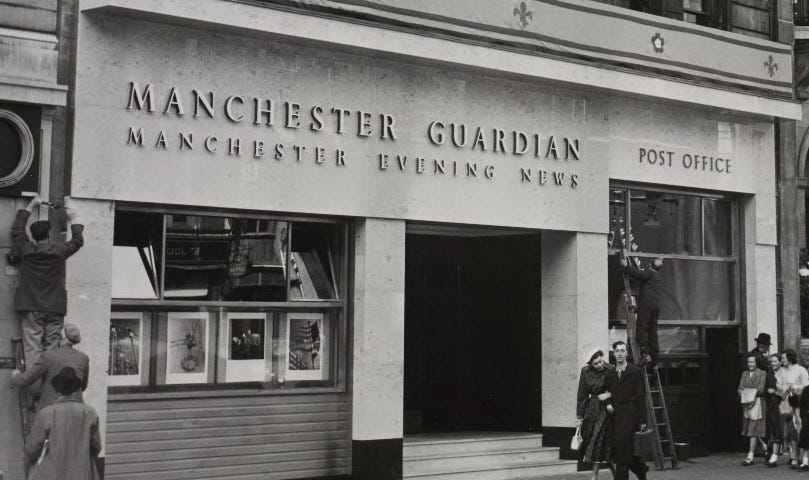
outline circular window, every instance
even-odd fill
[[[20,182],[28,172],[33,164],[34,156],[34,142],[31,130],[22,118],[15,113],[4,109],[0,109],[0,188],[5,188]]]

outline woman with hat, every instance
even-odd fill
[[[606,372],[614,367],[605,361],[603,350],[595,349],[586,355],[586,362],[581,371],[577,397],[577,425],[580,429],[583,442],[579,449],[579,457],[581,462],[586,464],[593,463],[592,476],[593,480],[598,478],[601,463],[612,465],[612,419],[607,409],[611,395],[607,390],[605,380]]]
[[[33,426],[29,441],[25,447],[26,457],[31,464],[28,480],[99,480],[95,459],[101,451],[101,443],[98,425],[98,417],[94,409],[75,398],[73,394],[81,388],[82,381],[72,367],[65,367],[51,380],[51,384],[59,396],[55,402],[39,411]]]

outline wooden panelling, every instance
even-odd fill
[[[57,28],[57,0],[0,0],[0,26],[25,30],[30,30],[49,33],[55,33]]]
[[[350,470],[351,444],[351,409],[346,394],[310,394],[267,396],[198,398],[137,401],[110,401],[108,405],[106,479],[133,479],[166,480],[200,478],[234,479],[269,478],[286,479],[348,474]]]
[[[769,34],[770,14],[769,10],[764,10],[733,2],[731,5],[731,24],[733,29],[739,29],[762,34]]]

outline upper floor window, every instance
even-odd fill
[[[703,26],[736,32],[741,34],[764,39],[772,39],[771,33],[778,31],[773,28],[773,23],[777,21],[775,7],[776,3],[768,0],[596,0],[602,3],[606,3],[669,18],[675,19]],[[809,0],[798,0],[805,2]]]

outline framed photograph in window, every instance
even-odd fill
[[[110,319],[108,369],[108,386],[136,386],[141,384],[142,377],[144,370],[144,363],[143,346],[148,340],[144,339],[145,325],[144,313],[140,312],[112,312]]]
[[[262,312],[228,312],[221,321],[220,332],[222,332],[220,343],[220,368],[224,362],[224,382],[232,382],[267,381],[272,367],[271,352],[271,333],[267,323],[267,314]]]
[[[167,318],[167,329],[166,384],[206,383],[208,379],[208,364],[209,316],[208,312],[169,312]]]
[[[328,372],[328,337],[327,326],[322,313],[299,313],[289,312],[286,316],[286,372],[285,377],[286,381],[311,380],[325,380]]]

